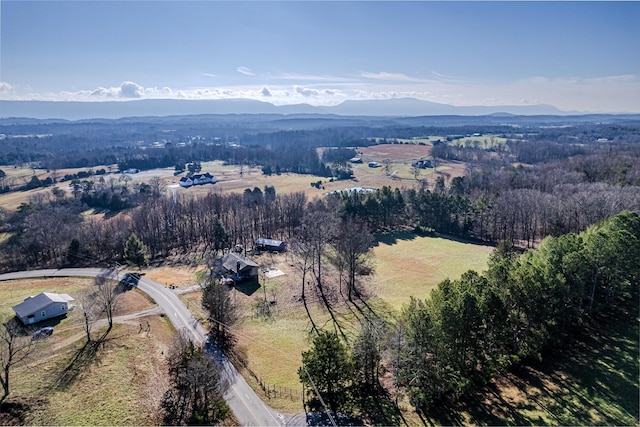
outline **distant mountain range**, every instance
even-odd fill
[[[314,106],[307,104],[300,104],[277,106],[267,102],[247,99],[202,100],[178,100],[174,99],[88,102],[54,101],[0,101],[0,117],[24,117],[40,119],[57,119],[76,120],[98,118],[112,119],[126,117],[137,117],[212,114],[332,114],[346,116],[373,116],[408,117],[450,115],[477,116],[494,114],[515,115],[568,115],[577,113],[562,111],[550,105],[512,106],[469,106],[461,107],[409,98],[399,98],[384,100],[350,100],[334,106]]]

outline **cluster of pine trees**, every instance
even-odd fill
[[[377,318],[362,319],[359,336],[349,340],[334,332],[320,331],[315,335],[311,348],[302,353],[303,364],[298,373],[306,391],[308,408],[313,411],[329,411],[334,414],[358,413],[375,422],[376,409],[388,396],[380,382],[383,372],[391,370],[399,393],[404,393],[418,411],[427,414],[444,402],[455,402],[512,367],[529,360],[541,360],[547,348],[561,349],[587,325],[598,326],[603,317],[599,315],[629,304],[639,296],[640,270],[640,214],[625,211],[580,233],[546,238],[538,249],[519,254],[511,243],[502,242],[491,256],[488,270],[483,273],[468,271],[459,279],[442,281],[427,300],[411,299],[394,323]]]
[[[413,299],[404,308],[396,327],[394,369],[398,384],[405,389],[416,408],[427,409],[444,398],[457,398],[513,365],[527,358],[540,358],[544,348],[562,347],[571,335],[596,314],[613,307],[623,299],[637,298],[640,275],[640,215],[626,211],[580,233],[546,238],[537,250],[531,250],[519,256],[510,244],[502,243],[491,256],[488,271],[482,274],[470,271],[457,280],[446,280],[439,284],[428,300]]]

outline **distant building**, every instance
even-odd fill
[[[265,238],[258,238],[255,242],[256,248],[260,250],[272,251],[283,252],[286,250],[286,246],[283,241]]]
[[[213,184],[217,182],[216,177],[207,172],[203,174],[196,174],[189,176],[181,178],[179,182],[179,185],[185,188],[188,188],[194,185],[204,185],[209,183]]]
[[[193,180],[189,177],[182,177],[179,181],[179,185],[185,188],[191,187],[193,184]]]
[[[17,317],[26,325],[31,324],[55,317],[65,315],[69,310],[69,303],[75,299],[66,294],[61,294],[42,292],[40,294],[26,298],[23,302],[13,307]]]
[[[345,189],[332,191],[327,193],[328,194],[335,194],[348,193],[352,192],[365,194],[370,193],[374,193],[377,191],[375,188],[355,187],[350,187],[352,188],[347,188]]]
[[[432,168],[432,164],[430,160],[419,160],[417,161],[412,163],[412,166],[420,169],[431,168]]]

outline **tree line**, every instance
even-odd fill
[[[426,300],[412,298],[395,321],[372,319],[362,322],[359,335],[349,341],[333,331],[318,331],[310,349],[302,353],[303,364],[299,376],[308,396],[307,404],[310,410],[354,413],[370,417],[377,412],[362,412],[363,407],[369,408],[371,399],[383,400],[387,395],[381,384],[382,371],[391,370],[398,393],[405,394],[417,411],[427,414],[446,402],[455,402],[513,366],[531,359],[541,359],[546,349],[563,348],[587,323],[596,327],[602,319],[599,315],[636,301],[640,293],[640,215],[627,210],[581,232],[546,238],[536,250],[530,250],[520,255],[509,242],[501,242],[491,256],[488,270],[483,273],[469,271],[456,280],[443,280]]]

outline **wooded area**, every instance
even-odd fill
[[[567,125],[548,124],[550,119],[508,118],[519,124],[481,123],[437,124],[407,119],[352,119],[327,123],[324,119],[296,120],[210,117],[206,119],[128,119],[99,122],[28,122],[1,125],[0,163],[55,170],[66,167],[89,168],[72,176],[19,183],[0,170],[0,191],[19,191],[46,185],[69,186],[69,193],[56,186],[20,205],[16,211],[0,210],[0,271],[69,266],[105,266],[170,262],[211,265],[215,257],[237,246],[247,251],[260,236],[286,241],[300,281],[300,304],[306,308],[315,342],[302,356],[305,368],[299,372],[311,409],[364,413],[364,408],[389,398],[389,384],[381,384],[382,372],[391,372],[396,392],[405,392],[415,409],[425,413],[444,401],[456,400],[524,360],[540,358],[546,348],[563,345],[583,325],[594,321],[600,313],[637,296],[640,276],[640,123],[634,118],[596,124],[574,119]],[[300,192],[281,194],[272,186],[248,188],[242,193],[168,194],[159,178],[132,185],[126,175],[107,172],[108,167],[147,169],[191,165],[214,159],[241,166],[261,166],[264,174],[292,172],[347,179],[351,176],[349,162],[357,147],[380,144],[410,144],[413,138],[429,140],[435,172],[421,179],[417,170],[413,186],[383,186],[369,192],[343,191],[312,199]],[[469,272],[441,283],[428,300],[411,299],[397,319],[384,319],[369,307],[361,285],[373,268],[369,255],[377,233],[400,229],[422,234],[438,233],[497,246],[486,273]],[[196,381],[184,374],[185,365],[204,363],[195,349],[180,343],[185,364],[169,367],[178,387],[166,396],[166,409],[187,400],[192,412],[179,415],[179,420],[215,420],[221,408],[207,406],[219,397],[213,385],[180,390]],[[204,292],[203,304],[208,314],[213,337],[226,349],[234,346],[229,328],[237,318],[226,286],[211,278]],[[339,296],[363,318],[359,337],[351,337],[333,315]],[[330,326],[315,324],[308,306],[310,300],[319,301],[333,319]],[[464,162],[465,175],[452,177],[436,166],[445,161]],[[338,284],[327,281],[328,272],[336,272]],[[492,134],[481,143],[471,135]],[[95,208],[102,215],[87,215],[88,208]],[[329,370],[337,376],[326,382]]]

